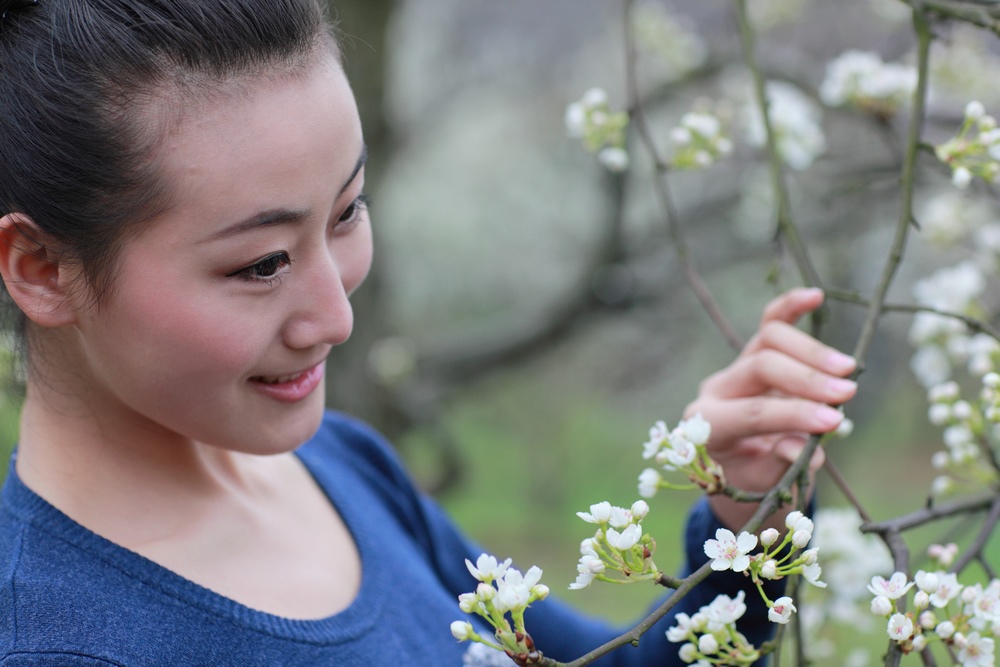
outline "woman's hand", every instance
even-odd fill
[[[857,366],[853,358],[823,344],[793,326],[801,317],[820,306],[824,297],[820,289],[794,289],[774,299],[765,309],[759,329],[732,364],[702,381],[697,399],[686,408],[685,417],[700,413],[713,427],[707,450],[723,468],[729,485],[747,491],[767,491],[778,481],[802,450],[810,434],[834,431],[844,417],[841,412],[830,406],[842,404],[855,394],[857,384],[844,378]],[[722,495],[714,495],[709,497],[712,509],[723,523],[734,530],[741,528],[757,508],[753,503],[738,503]],[[813,472],[823,464],[823,452],[818,448],[810,466]],[[788,507],[769,518],[768,525],[780,526]]]

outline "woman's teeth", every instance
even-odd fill
[[[265,384],[279,384],[289,382],[299,377],[301,373],[287,375],[270,377],[263,377],[263,376],[256,378],[256,380]]]

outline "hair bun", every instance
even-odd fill
[[[6,21],[11,13],[20,9],[31,6],[36,6],[39,4],[39,0],[0,0],[0,23]]]

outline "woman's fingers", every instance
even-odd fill
[[[808,334],[785,322],[772,321],[762,325],[761,329],[757,332],[741,353],[741,357],[751,356],[767,349],[779,351],[813,367],[835,375],[846,375],[855,369],[857,363],[852,357],[820,342]]]
[[[720,399],[742,398],[778,392],[789,396],[805,398],[826,403],[842,404],[853,396],[857,387],[853,381],[827,373],[782,352],[770,349],[764,349],[752,355],[740,357],[728,367],[705,380],[701,388],[701,396],[710,396]]]
[[[815,288],[797,288],[785,292],[768,303],[763,312],[761,321],[762,325],[772,321],[778,321],[793,324],[806,314],[816,309],[823,303],[824,297],[822,290]]]
[[[754,396],[754,397],[713,401],[699,401],[692,405],[693,409],[701,414],[712,425],[711,443],[731,443],[749,437],[779,433],[825,433],[833,430],[843,421],[843,413],[823,403],[805,399],[773,396]]]

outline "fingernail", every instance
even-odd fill
[[[856,382],[847,379],[839,378],[834,378],[827,381],[827,387],[830,391],[839,395],[853,392],[856,390],[857,386]]]
[[[856,360],[851,356],[838,351],[833,351],[827,358],[827,366],[832,372],[843,373],[852,371],[856,366]]]
[[[831,429],[838,425],[843,419],[843,413],[836,409],[829,406],[822,406],[816,410],[815,417],[818,424],[825,429]]]

